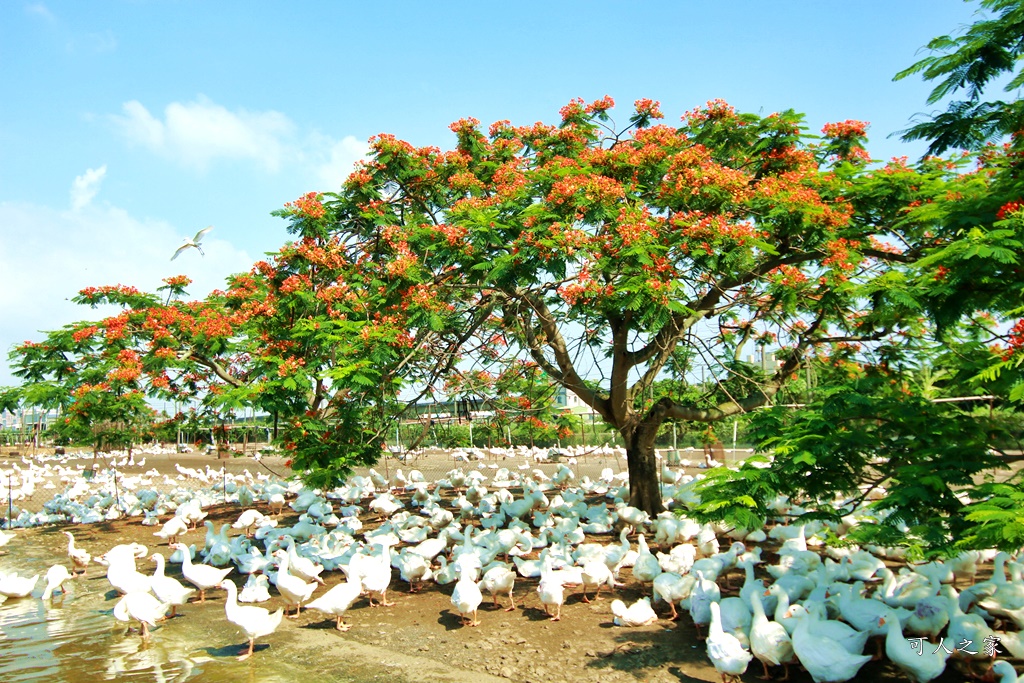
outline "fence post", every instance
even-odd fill
[[[112,473],[113,473],[112,477],[115,494],[116,505],[119,513],[119,517],[122,511],[119,496],[119,490],[117,484],[117,472],[116,468],[111,468]]]

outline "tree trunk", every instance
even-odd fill
[[[661,422],[647,421],[638,426],[632,433],[623,433],[626,444],[630,491],[629,505],[645,511],[653,517],[665,509],[661,497],[659,475],[655,453],[655,438]]]

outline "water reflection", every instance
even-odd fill
[[[178,683],[190,680],[272,683],[298,680],[304,673],[279,657],[265,657],[239,663],[234,659],[243,640],[231,625],[208,612],[190,621],[188,616],[171,620],[157,627],[148,642],[113,618],[112,609],[116,599],[105,579],[91,571],[91,576],[66,582],[68,594],[57,594],[47,602],[40,599],[41,586],[30,597],[8,600],[0,605],[0,681],[7,683],[92,683],[98,680],[173,682]],[[44,536],[29,558],[26,553],[8,552],[0,558],[0,570],[24,573],[44,572],[48,565],[42,558],[58,558],[63,556],[62,536],[50,549]],[[210,648],[211,643],[222,644],[220,648]]]

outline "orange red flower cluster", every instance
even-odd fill
[[[299,215],[312,219],[317,219],[321,218],[327,213],[322,203],[322,195],[316,192],[309,192],[299,198],[293,202],[287,202],[284,207]]]
[[[1015,200],[1006,203],[997,211],[997,220],[1003,220],[1008,216],[1019,211],[1022,206],[1022,202],[1019,200]]]
[[[827,137],[844,139],[848,138],[865,137],[867,133],[867,128],[870,124],[866,122],[855,120],[844,120],[846,121],[825,124],[821,132]]]

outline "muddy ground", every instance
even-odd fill
[[[564,681],[720,681],[688,616],[670,622],[663,604],[658,612],[664,617],[648,627],[628,628],[613,626],[609,595],[587,605],[578,593],[569,593],[559,622],[553,622],[544,612],[536,594],[537,579],[517,579],[514,592],[519,609],[508,613],[484,600],[478,628],[462,626],[449,601],[454,585],[430,585],[422,592],[411,595],[395,569],[390,597],[395,606],[370,608],[365,597],[356,602],[346,615],[349,632],[336,631],[333,619],[311,610],[289,620],[275,633],[262,639],[251,661],[252,680],[259,681],[260,658],[285,658],[314,671],[320,681],[482,681],[499,679],[553,683]],[[96,555],[116,544],[137,541],[169,556],[167,545],[153,536],[154,527],[142,526],[134,519],[74,527],[77,544]],[[190,629],[209,632],[214,639],[230,642],[235,628],[224,620],[222,591],[212,591],[206,604],[192,604],[182,609]],[[65,527],[57,526],[17,531],[18,538],[7,547],[8,553],[53,551],[55,561],[61,561]],[[857,681],[907,680],[888,662],[871,662],[862,669]],[[116,596],[107,586],[103,566],[93,565],[84,579],[91,590],[106,591],[111,608]],[[641,597],[641,588],[625,568],[620,579],[626,584],[613,595],[629,603]],[[234,521],[241,510],[236,506],[210,507],[208,519],[217,524]],[[244,643],[239,633],[235,645],[220,647],[213,654],[231,658]],[[318,589],[314,597],[344,579],[342,572],[326,574],[326,587]],[[204,527],[185,535],[185,542],[203,544]],[[947,683],[966,679],[951,667],[938,681]],[[755,660],[742,680],[753,681],[762,671]],[[262,605],[274,610],[283,603],[271,586],[272,600]],[[804,671],[794,671],[791,679],[799,683],[812,680]],[[294,523],[298,515],[285,514],[279,519],[282,525]],[[723,591],[723,596],[736,594],[742,577],[734,574],[736,589]],[[180,577],[180,565],[171,564],[167,573]],[[607,543],[613,539],[610,534],[587,539]],[[231,575],[240,586],[245,577]],[[152,638],[160,638],[159,628]]]

